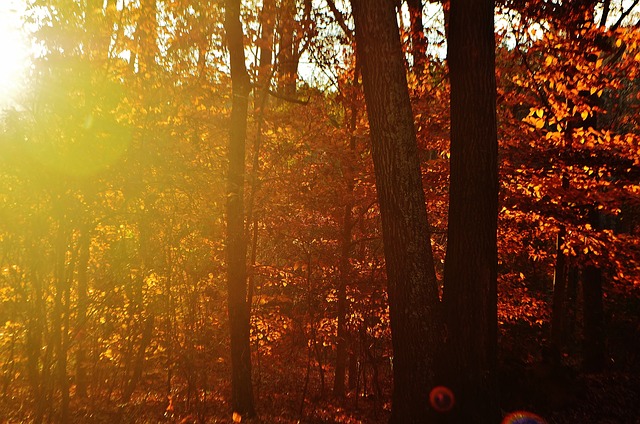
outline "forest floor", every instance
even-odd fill
[[[549,424],[640,424],[640,374],[624,372],[606,372],[577,377],[571,388],[556,386],[547,387],[547,397],[537,397],[525,406],[544,417]],[[304,407],[301,412],[302,394],[299,388],[294,392],[287,390],[286,384],[281,391],[272,386],[258,397],[259,417],[241,421],[251,424],[330,424],[335,423],[350,424],[363,423],[380,424],[388,422],[390,405],[387,392],[381,399],[359,397],[357,403],[353,395],[339,401],[328,396],[321,398],[314,396],[304,400]],[[234,423],[223,396],[216,396],[187,410],[187,404],[177,402],[169,409],[166,400],[139,399],[126,405],[103,404],[75,405],[72,422],[76,423],[115,424],[145,424],[160,423],[199,424],[203,423],[230,424]],[[31,422],[28,418],[12,407],[11,402],[5,400],[0,402],[0,424]],[[303,382],[290,382],[294,386],[300,386]],[[548,402],[545,404],[533,404],[537,402]]]
[[[572,403],[561,409],[550,413],[547,417],[549,424],[565,424],[574,423],[597,424],[640,424],[640,375],[636,373],[628,373],[614,372],[610,373],[594,374],[582,377],[581,381],[584,386],[582,392]]]
[[[549,387],[549,396],[560,397],[546,405],[530,405],[532,410],[544,417],[549,424],[640,424],[640,375],[620,372],[608,372],[580,377],[568,399],[554,387]],[[301,393],[284,392],[280,393],[274,391],[259,398],[259,417],[241,421],[256,424],[329,424],[334,423],[353,424],[360,423],[382,424],[388,421],[390,405],[387,395],[382,400],[358,398],[357,406],[353,396],[340,401],[328,397],[323,399],[306,399],[300,414]],[[234,422],[224,399],[220,397],[201,404],[194,408],[198,412],[187,412],[184,404],[175,403],[175,408],[167,408],[166,400],[150,400],[122,405],[93,405],[75,406],[72,421],[79,424],[83,423],[108,424],[112,423],[133,424],[172,423],[188,424],[205,423],[230,424]],[[31,422],[29,418],[21,414],[14,402],[0,401],[0,424]]]
[[[615,332],[608,327],[608,361],[603,372],[587,374],[578,371],[580,364],[566,355],[562,365],[553,367],[543,361],[539,351],[541,337],[547,330],[515,327],[503,331],[501,340],[502,352],[499,384],[502,394],[502,407],[505,413],[517,410],[528,410],[545,418],[549,424],[640,424],[640,342],[640,336],[635,325],[632,330]],[[306,349],[298,349],[292,344],[284,343],[269,356],[264,355],[254,365],[254,391],[259,417],[241,421],[250,424],[386,424],[389,420],[391,392],[391,372],[389,361],[380,362],[374,374],[369,367],[362,371],[358,398],[353,390],[342,400],[331,396],[332,370],[326,357],[324,367],[311,360]],[[211,388],[196,401],[194,394],[188,395],[185,390],[176,391],[172,401],[160,393],[166,393],[166,378],[160,372],[147,374],[130,402],[124,404],[117,401],[119,394],[104,396],[106,389],[98,387],[94,389],[95,397],[83,400],[71,397],[72,424],[146,424],[165,423],[188,424],[234,424],[228,404],[230,385],[227,377],[230,373],[226,365],[213,371],[199,368],[198,376],[205,376],[206,386]],[[33,422],[27,386],[10,391],[8,396],[0,396],[0,424]],[[55,409],[44,422],[56,422]]]

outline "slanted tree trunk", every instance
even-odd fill
[[[417,147],[413,117],[409,98],[402,50],[394,3],[387,0],[352,0],[356,32],[357,50],[362,68],[362,76],[372,143],[372,151],[382,223],[387,275],[394,361],[394,385],[390,423],[424,423],[429,413],[428,394],[434,383],[436,367],[434,351],[440,343],[438,307],[438,294]]]
[[[456,396],[456,407],[449,413],[453,423],[495,424],[500,421],[496,379],[497,345],[497,251],[498,179],[496,107],[494,18],[494,2],[490,0],[451,0],[448,42],[448,61],[451,85],[451,134],[450,199],[447,250],[444,275],[444,301],[448,339],[446,349],[446,381]]]
[[[246,68],[242,25],[240,19],[240,10],[241,0],[227,0],[224,23],[228,45],[233,95],[228,148],[227,194],[226,214],[227,224],[226,245],[228,310],[230,333],[232,377],[232,410],[243,416],[254,416],[255,412],[251,375],[250,330],[250,310],[247,301],[247,278],[246,259],[247,247],[244,235],[244,188],[245,154],[249,95],[251,90],[250,80]]]

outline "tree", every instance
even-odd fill
[[[347,287],[350,277],[350,253],[352,245],[353,220],[352,211],[354,206],[353,193],[355,183],[353,165],[348,164],[345,171],[347,193],[342,222],[340,259],[338,264],[339,272],[339,278],[337,294],[337,332],[336,353],[335,374],[333,390],[334,396],[343,397],[345,393],[345,380],[347,360],[347,346],[349,341],[346,324],[348,316]],[[356,149],[356,128],[358,120],[358,107],[360,103],[356,97],[358,84],[359,71],[357,63],[353,70],[353,87],[348,87],[349,97],[345,101],[350,107],[350,112],[348,129],[349,133],[349,149],[346,154],[353,156]]]
[[[232,410],[243,416],[251,416],[255,415],[251,375],[250,328],[250,312],[247,300],[247,268],[246,257],[247,247],[244,231],[244,194],[245,152],[249,95],[251,91],[251,86],[245,63],[243,32],[240,17],[241,0],[227,0],[225,12],[225,26],[229,51],[233,98],[229,133],[228,156],[229,161],[227,179],[227,281],[228,311],[230,331],[232,374]]]
[[[357,51],[362,67],[362,76],[371,135],[372,151],[382,223],[394,357],[393,362],[394,387],[392,401],[391,423],[423,423],[429,412],[427,397],[435,379],[436,362],[434,352],[440,341],[438,306],[438,296],[421,175],[412,110],[409,98],[403,57],[394,3],[386,0],[365,1],[353,0],[352,4],[356,30]]]
[[[506,113],[503,164],[503,194],[507,207],[516,213],[520,222],[531,221],[527,226],[539,229],[534,250],[530,255],[539,270],[547,250],[555,255],[551,325],[549,345],[555,361],[561,364],[564,353],[575,352],[578,332],[573,324],[577,308],[577,276],[582,276],[585,346],[582,351],[587,369],[598,369],[604,365],[603,301],[601,297],[622,289],[629,281],[628,265],[637,263],[624,253],[635,251],[627,243],[629,229],[620,224],[626,220],[633,221],[631,204],[637,203],[637,194],[630,190],[637,175],[635,147],[638,139],[621,110],[629,108],[628,97],[636,88],[637,43],[626,41],[638,34],[638,28],[620,26],[623,21],[633,25],[634,19],[625,20],[628,12],[620,5],[605,4],[602,17],[593,16],[593,3],[577,2],[546,9],[539,9],[516,4],[514,8],[526,18],[516,32],[523,34],[542,21],[551,25],[542,38],[520,37],[515,49],[501,48],[501,56],[515,66],[503,64],[501,91],[513,117]],[[610,27],[604,27],[608,7],[619,10]],[[509,232],[500,238],[501,245],[514,237]],[[518,131],[522,135],[514,136],[509,131]],[[506,129],[515,123],[516,129]],[[555,249],[551,243],[556,237]]]
[[[423,7],[422,0],[407,0],[410,18],[410,29],[411,49],[410,49],[413,61],[412,68],[417,76],[421,76],[425,69],[427,62],[427,58],[426,53],[428,42],[424,32],[424,27],[422,19],[423,11]]]
[[[497,344],[497,250],[498,182],[494,23],[494,4],[492,0],[477,0],[469,1],[451,0],[448,39],[448,60],[451,88],[451,138],[450,193],[447,250],[444,273],[445,285],[443,298],[448,334],[447,353],[448,383],[456,395],[457,405],[452,412],[455,422],[494,423],[499,421],[496,380]]]

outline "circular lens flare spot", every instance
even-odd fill
[[[453,407],[455,403],[455,398],[453,392],[448,388],[444,386],[437,386],[432,389],[429,395],[430,404],[434,410],[441,413],[450,411]]]
[[[501,424],[546,424],[545,420],[539,416],[533,413],[526,411],[517,411],[511,413],[504,417]]]

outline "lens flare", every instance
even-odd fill
[[[527,411],[517,411],[511,413],[504,417],[501,424],[546,424],[546,421],[544,419],[537,415]]]
[[[429,395],[429,399],[431,407],[436,411],[442,413],[450,411],[453,407],[455,403],[455,398],[453,392],[448,388],[444,386],[437,386],[432,389]]]

